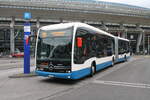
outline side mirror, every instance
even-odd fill
[[[77,47],[80,48],[82,47],[83,39],[82,37],[77,37]]]

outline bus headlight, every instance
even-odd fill
[[[68,78],[71,78],[69,75]]]

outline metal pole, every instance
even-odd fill
[[[30,48],[29,37],[31,33],[31,28],[30,30],[31,25],[30,27],[30,22],[27,21],[24,26],[24,74],[29,74],[30,72]]]
[[[125,37],[127,40],[127,34],[128,36],[127,30],[126,28],[125,31]]]
[[[29,21],[31,18],[31,13],[27,12],[24,13],[24,18],[26,21],[24,25],[24,74],[29,74],[30,72],[30,45],[29,41],[30,37],[29,39],[31,32],[31,25]]]

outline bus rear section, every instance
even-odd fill
[[[41,76],[50,77],[64,78],[66,79],[71,78],[71,64],[72,46],[73,28],[72,26],[68,26],[64,28],[60,27],[63,25],[57,25],[54,27],[55,26],[49,27],[45,27],[40,29],[37,37],[36,54],[36,73]]]
[[[73,57],[74,57],[73,60],[72,68],[73,74],[75,78],[81,78],[86,76],[89,75],[93,76],[97,71],[101,70],[110,66],[114,64],[113,63],[115,55],[115,41],[114,36],[105,33],[105,32],[94,29],[96,28],[91,27],[85,27],[81,26],[76,29],[75,39]],[[75,73],[77,74],[74,74]]]
[[[118,48],[117,53],[117,57],[116,62],[118,62],[127,61],[130,57],[130,43],[128,39],[124,39],[124,38],[117,37],[116,40],[117,38],[117,50]]]

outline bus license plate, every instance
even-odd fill
[[[48,77],[52,78],[53,77],[55,76],[53,75],[48,75]]]

